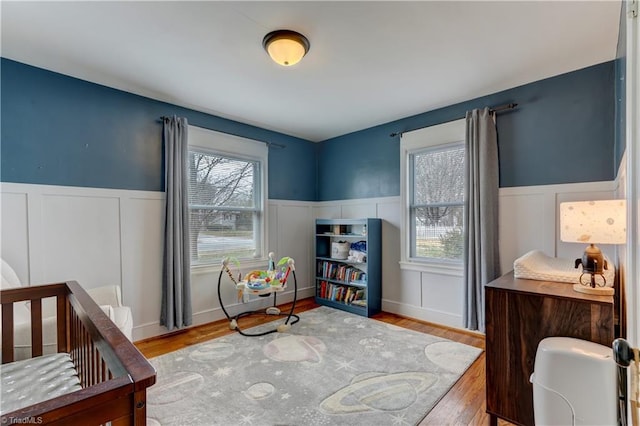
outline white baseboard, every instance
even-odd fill
[[[461,316],[447,312],[434,310],[406,304],[400,303],[394,301],[383,299],[382,302],[382,309],[383,311],[432,323],[443,325],[454,328],[464,329]]]

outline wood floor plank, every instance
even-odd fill
[[[436,426],[447,425],[480,425],[485,426],[489,424],[489,417],[485,411],[486,398],[485,391],[485,356],[484,351],[465,373],[422,421],[419,426],[432,425]],[[139,350],[148,358],[154,357],[235,332],[229,328],[229,323],[226,319],[156,337],[135,342]],[[484,350],[485,344],[484,336],[479,334],[446,327],[383,312],[372,317],[377,320],[416,331],[433,335],[480,348]],[[240,326],[244,329],[272,320],[271,316],[257,315],[240,319]],[[311,298],[297,300],[295,314],[320,306]],[[284,312],[291,308],[290,304],[278,306]],[[499,421],[499,426],[506,426],[510,423]]]

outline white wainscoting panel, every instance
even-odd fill
[[[422,298],[421,305],[428,315],[429,321],[444,324],[453,327],[463,328],[462,311],[464,297],[463,288],[463,283],[461,277],[449,275],[441,275],[432,273],[422,272],[421,277]]]
[[[42,259],[39,282],[57,282],[76,280],[86,288],[91,288],[107,285],[121,285],[121,253],[120,211],[119,198],[93,195],[67,195],[63,193],[42,193],[41,205],[42,237],[41,242],[44,255]]]
[[[513,267],[514,260],[533,249],[540,249],[550,256],[554,256],[555,231],[554,196],[545,194],[542,188],[538,187],[536,192],[532,190],[528,193],[524,193],[512,191],[500,191],[499,233],[500,245],[500,265],[503,273],[510,271]]]
[[[30,281],[29,269],[28,210],[28,201],[27,194],[23,192],[6,192],[3,186],[0,202],[0,230],[1,236],[0,257],[3,259],[14,269],[21,281],[25,283]]]
[[[123,272],[122,291],[124,303],[132,308],[135,313],[134,320],[136,327],[136,332],[141,324],[157,323],[159,318],[161,298],[163,245],[164,213],[164,193],[150,192],[140,196],[122,197],[121,202],[122,246],[122,262]]]
[[[313,217],[314,221],[319,218],[324,219],[338,219],[342,218],[342,214],[341,207],[339,202],[320,202],[313,206]]]
[[[269,203],[267,208],[268,216],[268,227],[267,238],[267,250],[275,250],[270,247],[276,248],[279,247],[279,237],[278,233],[273,231],[274,230],[278,229],[278,205]]]
[[[341,218],[375,218],[379,217],[377,210],[377,202],[347,202],[341,205]]]
[[[312,212],[308,203],[302,204],[280,201],[271,201],[270,204],[276,208],[277,221],[276,222],[276,228],[271,228],[270,231],[276,234],[278,239],[277,245],[273,247],[276,257],[276,261],[285,256],[294,257],[295,263],[296,276],[299,288],[305,288],[312,287],[315,281],[311,279],[314,272],[315,272],[311,266],[314,248],[313,244],[314,238],[314,223],[312,217]]]
[[[402,216],[399,198],[395,197],[380,201],[377,204],[378,217],[382,218],[382,257],[383,261],[382,270],[382,293],[383,299],[388,297],[386,295],[392,293],[394,288],[401,287],[400,253],[401,239],[401,218]]]
[[[385,310],[385,301],[392,301],[399,306],[413,306],[421,309],[422,293],[420,271],[404,270],[400,270],[397,281],[390,284],[385,282],[382,294],[383,302],[383,310]],[[389,312],[398,313],[402,313],[394,309]]]
[[[124,305],[131,306],[134,322],[133,339],[149,337],[138,332],[144,323],[156,323],[156,335],[167,331],[157,327],[161,294],[163,210],[164,194],[159,192],[9,183],[1,183],[3,207],[1,220],[2,234],[2,255],[19,273],[19,277],[28,285],[76,279],[86,289],[108,284],[121,286]]]
[[[159,325],[162,267],[163,193],[155,192],[1,183],[2,255],[16,270],[23,281],[32,283],[47,282],[58,279],[75,279],[87,288],[105,284],[121,285],[124,303],[132,308],[134,319],[134,341],[166,333],[166,329]],[[314,295],[314,219],[319,218],[349,218],[378,217],[383,219],[383,310],[454,327],[461,327],[462,307],[462,277],[455,274],[434,273],[400,268],[401,226],[402,207],[400,197],[316,202],[269,200],[267,208],[268,246],[278,257],[290,256],[295,258],[299,288],[298,299]],[[588,183],[500,189],[500,237],[502,268],[504,272],[511,270],[513,261],[530,249],[542,249],[550,255],[565,255],[572,258],[581,256],[582,246],[559,242],[558,206],[561,201],[613,198],[615,187],[613,182]],[[220,268],[194,269],[192,275],[192,295],[195,325],[224,318],[217,296],[217,281]],[[238,304],[236,291],[230,284],[222,289],[225,305],[232,312],[270,305],[270,297]],[[291,289],[278,296],[278,302],[292,301],[293,293]],[[243,274],[252,265],[244,265]]]
[[[538,249],[550,256],[572,259],[581,257],[584,250],[583,245],[575,243],[565,243],[560,240],[559,208],[561,202],[606,199],[615,198],[615,181],[552,185],[510,188],[501,188],[500,193],[500,242],[501,266],[503,273],[510,271],[513,267],[513,262],[519,257],[531,250]],[[603,250],[612,260],[615,253],[614,246],[601,246]]]

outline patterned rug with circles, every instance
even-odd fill
[[[148,390],[148,425],[375,425],[411,425],[420,422],[480,354],[481,349],[326,307],[320,307],[300,314],[300,321],[285,333],[275,333],[260,337],[245,337],[236,333],[170,353],[150,360],[157,370],[157,383]],[[252,332],[273,327],[271,323],[248,330]]]

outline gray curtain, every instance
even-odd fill
[[[189,223],[187,181],[188,157],[188,124],[186,118],[173,117],[163,117],[163,132],[165,155],[165,194],[166,192],[163,263],[162,300],[161,308],[160,323],[170,330],[192,325],[192,316],[190,278]]]
[[[484,285],[500,275],[498,236],[498,200],[499,170],[496,126],[490,109],[486,108],[482,110],[475,109],[466,113],[466,135],[465,144],[467,164],[465,182],[465,200],[464,221],[466,232],[464,243],[464,273],[465,295],[464,324],[467,329],[484,331]]]

